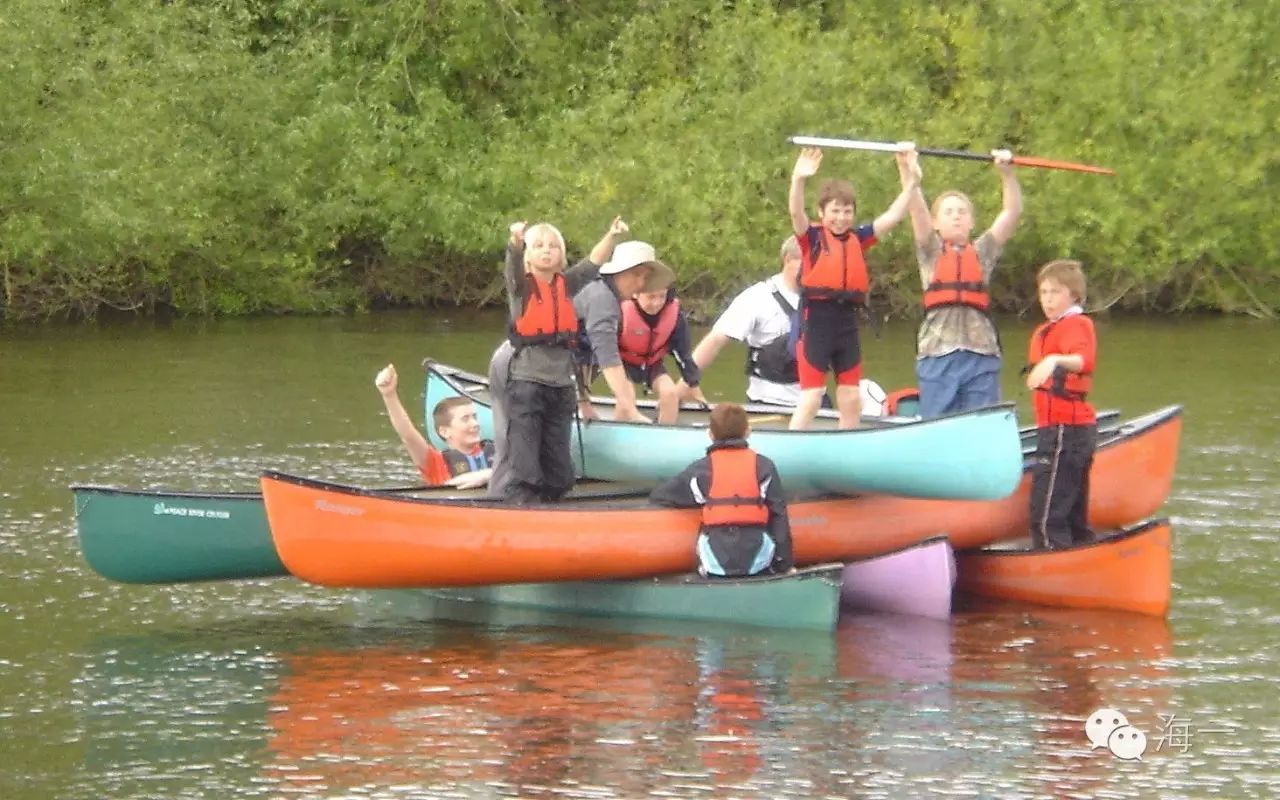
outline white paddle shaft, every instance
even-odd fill
[[[801,146],[827,148],[833,148],[874,151],[896,153],[898,149],[896,144],[892,143],[807,136],[793,136],[788,138],[789,143]]]

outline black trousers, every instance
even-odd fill
[[[1030,506],[1031,538],[1035,547],[1058,549],[1089,542],[1092,534],[1087,521],[1090,471],[1096,447],[1097,429],[1095,424],[1085,425],[1053,425],[1037,429],[1037,447],[1033,461]]]
[[[507,386],[507,441],[503,458],[508,460],[510,475],[501,493],[504,500],[519,504],[558,501],[573,487],[575,479],[571,448],[571,433],[577,398],[572,386],[556,387],[530,381],[512,379]]]

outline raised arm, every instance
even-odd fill
[[[375,377],[375,385],[382,398],[391,423],[416,467],[420,470],[425,470],[429,453],[433,449],[409,417],[398,396],[396,371],[393,365],[388,365]]]
[[[526,225],[524,221],[512,222],[509,228],[509,237],[505,251],[504,268],[504,281],[507,292],[511,319],[517,319],[522,314],[525,285],[525,268],[523,260],[524,241],[523,236]]]
[[[873,223],[873,230],[876,237],[881,238],[898,225],[907,214],[909,207],[917,195],[923,203],[923,197],[920,192],[921,173],[918,167],[913,171],[905,165],[906,153],[901,150],[894,155],[898,162],[902,188],[901,192],[886,211],[876,218]]]
[[[919,163],[917,151],[913,142],[901,142],[897,156],[901,186],[906,190],[913,181],[916,185],[908,204],[908,212],[911,219],[914,238],[917,246],[922,246],[930,240],[934,232],[933,223],[922,188],[922,170]]]
[[[610,259],[618,238],[628,233],[630,229],[619,215],[614,218],[609,229],[590,251],[589,258],[596,266],[602,265]]]
[[[1001,211],[989,229],[992,236],[1000,246],[1005,244],[1015,231],[1022,211],[1022,199],[1020,186],[1014,171],[1011,152],[1007,150],[996,150],[992,152],[995,165],[1001,176],[1003,202]]]
[[[805,189],[806,179],[816,174],[822,159],[822,151],[818,148],[802,148],[794,167],[789,191],[788,208],[796,236],[804,235],[809,230],[809,219],[805,206]]]

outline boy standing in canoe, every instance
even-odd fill
[[[502,482],[492,489],[504,500],[518,504],[559,501],[575,483],[570,441],[575,402],[573,383],[574,350],[577,345],[579,324],[572,300],[575,293],[598,274],[599,264],[611,256],[615,238],[628,230],[621,218],[616,218],[606,236],[594,247],[589,258],[566,270],[565,240],[558,229],[546,222],[527,227],[522,221],[511,224],[505,263],[505,277],[510,313],[508,339],[511,345],[505,389],[501,398],[501,415],[505,420],[505,435],[500,448]],[[494,359],[508,357],[500,351]]]
[[[707,455],[653,490],[651,500],[657,504],[681,508],[702,508],[702,523],[696,545],[700,573],[705,576],[734,577],[769,572],[782,574],[793,567],[789,521],[781,480],[772,461],[750,449],[746,442],[751,430],[745,409],[734,403],[721,403],[712,410],[710,417],[710,435],[712,442]]]
[[[1090,471],[1096,446],[1097,432],[1095,409],[1087,401],[1095,368],[1097,345],[1093,321],[1084,314],[1085,278],[1079,261],[1057,260],[1042,266],[1037,278],[1039,301],[1047,320],[1034,331],[1030,340],[1026,386],[1032,390],[1037,426],[1037,447],[1033,462],[1030,512],[1032,541],[1035,546],[1056,549],[1086,543],[1092,538],[1087,519]]]
[[[438,434],[448,447],[443,452],[434,448],[411,421],[398,396],[397,388],[398,380],[395,366],[389,365],[376,375],[375,385],[383,399],[389,419],[426,484],[434,486],[444,485],[467,489],[483,486],[489,481],[494,457],[494,441],[481,439],[476,409],[470,400],[459,397],[445,398],[433,408],[432,421]]]
[[[816,174],[823,157],[820,148],[804,148],[797,159],[791,180],[788,207],[803,261],[798,281],[801,299],[799,340],[796,347],[797,367],[801,393],[790,423],[790,429],[806,429],[816,414],[825,392],[827,371],[836,374],[836,406],[841,430],[858,427],[861,415],[860,384],[862,359],[858,329],[858,310],[865,306],[870,282],[864,253],[903,219],[913,194],[918,192],[920,170],[909,171],[906,148],[905,144],[896,155],[903,189],[890,207],[870,224],[854,227],[856,200],[853,186],[846,181],[828,180],[820,187],[818,199],[819,222],[811,223],[805,207],[805,179]]]
[[[955,190],[944,191],[934,200],[932,218],[921,190],[913,191],[910,211],[922,284],[925,317],[918,332],[916,367],[921,416],[927,418],[999,403],[1000,397],[999,373],[1001,364],[1001,349],[996,327],[989,314],[989,281],[1003,248],[1017,226],[1023,205],[1009,150],[996,150],[991,153],[1001,178],[1003,206],[990,228],[974,241],[969,241],[974,224],[974,207],[967,195]],[[915,169],[917,155],[913,148],[907,156]]]

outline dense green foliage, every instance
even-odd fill
[[[1280,116],[1280,23],[1264,0],[1113,3],[1106,0],[930,2],[825,2],[798,0],[426,0],[8,0],[0,17],[5,79],[0,88],[0,262],[4,316],[15,318],[163,307],[196,314],[352,308],[381,303],[481,303],[495,298],[497,265],[507,221],[518,218],[555,220],[581,253],[619,212],[677,268],[688,294],[717,297],[770,270],[787,227],[785,196],[794,150],[785,136],[806,133],[980,150],[1007,145],[1017,152],[1111,166],[1117,178],[1020,169],[1027,209],[994,288],[1004,308],[1029,306],[1034,265],[1067,254],[1087,262],[1092,305],[1158,309],[1206,308],[1273,316],[1280,307],[1280,235],[1272,208],[1280,170],[1274,127]],[[854,179],[864,219],[884,208],[897,192],[896,171],[888,154],[829,153],[822,173]],[[999,209],[995,171],[976,162],[924,159],[926,193],[954,186],[974,196],[981,226]],[[904,310],[919,300],[907,222],[872,259],[882,295]]]

